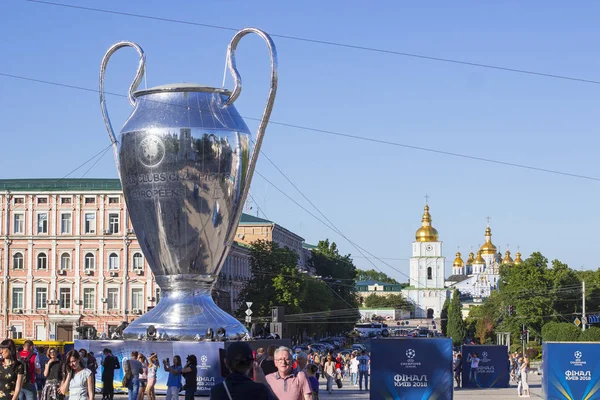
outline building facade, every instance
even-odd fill
[[[0,327],[8,337],[19,338],[24,337],[39,340],[71,340],[77,337],[77,327],[92,326],[100,333],[110,334],[124,321],[129,322],[153,308],[160,299],[160,290],[141,250],[129,219],[118,179],[74,179],[40,180],[0,180],[0,236],[3,240],[0,246],[0,265],[2,277],[0,281]],[[237,298],[245,281],[250,279],[248,247],[235,244],[220,273],[220,280],[216,286],[227,294],[231,310],[237,309]]]
[[[303,247],[304,239],[298,235],[294,233],[274,222],[247,214],[243,214],[238,226],[236,234],[236,241],[249,245],[258,240],[271,241],[276,243],[281,247],[287,247],[291,250],[295,251],[298,255],[298,266],[303,270],[307,270],[307,262],[308,264],[307,254]]]
[[[356,291],[360,305],[363,306],[365,299],[369,296],[373,294],[379,296],[400,295],[402,291],[402,285],[384,282],[373,280],[363,280],[355,282]]]

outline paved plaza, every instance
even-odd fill
[[[456,389],[454,399],[461,400],[499,399],[519,399],[514,385],[509,388],[503,389],[483,389],[479,390],[467,389]],[[360,399],[365,400],[369,399],[369,393],[365,391],[360,391],[355,387],[349,386],[347,381],[344,381],[344,387],[341,389],[334,389],[333,395],[328,395],[326,389],[323,378],[321,379],[320,395],[320,399],[325,400],[356,400]],[[541,377],[535,374],[531,374],[529,379],[531,390],[531,399],[542,399],[541,386]],[[120,396],[115,396],[116,399],[128,399],[125,394]],[[156,397],[164,400],[164,396],[160,395]],[[97,399],[102,397],[100,395],[96,395]],[[182,394],[179,399],[184,399]],[[200,399],[209,397],[197,397]]]

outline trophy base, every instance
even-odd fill
[[[228,340],[239,340],[245,337],[249,333],[242,323],[224,311],[215,304],[209,291],[192,291],[178,290],[176,291],[163,291],[161,298],[156,307],[129,324],[123,333],[123,338],[127,340],[144,338],[145,339],[160,339],[186,341],[211,340],[219,341]]]

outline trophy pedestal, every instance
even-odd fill
[[[210,293],[210,286],[198,289],[163,289],[160,300],[155,308],[130,323],[123,333],[123,338],[127,340],[138,339],[142,335],[146,339],[149,327],[154,326],[158,335],[166,334],[168,338],[181,341],[194,341],[200,338],[204,340],[212,338],[206,336],[211,328],[214,340],[224,340],[218,336],[223,334],[227,340],[239,340],[246,336],[248,332],[242,323],[224,311],[215,304]]]

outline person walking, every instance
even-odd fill
[[[94,400],[94,391],[92,386],[91,371],[83,366],[82,358],[79,352],[75,350],[70,350],[66,357],[66,362],[68,367],[67,372],[59,389],[59,392],[64,395],[69,394],[69,400]]]
[[[529,358],[525,357],[521,366],[520,367],[520,371],[522,390],[523,392],[522,397],[530,397],[530,391],[528,383],[529,363]]]
[[[146,358],[143,354],[138,354],[138,361],[141,363],[142,367],[139,377],[140,386],[139,388],[137,400],[143,400],[146,392],[147,383],[148,379],[148,362]]]
[[[104,358],[102,362],[103,369],[102,373],[103,391],[103,400],[113,400],[114,396],[114,373],[115,369],[120,369],[120,364],[118,358],[113,355],[110,349],[106,348],[103,351]]]
[[[456,357],[454,361],[453,372],[454,370],[454,378],[456,383],[456,387],[459,388],[461,387],[461,380],[463,367],[462,364],[462,357],[461,353],[457,353]]]
[[[0,400],[15,400],[19,397],[25,374],[25,368],[18,358],[15,343],[10,339],[5,339],[0,344],[1,358],[2,360],[0,364]]]
[[[367,391],[369,390],[368,386],[370,362],[370,358],[367,354],[365,350],[361,351],[361,356],[358,357],[359,367],[358,374],[359,372],[359,390],[363,391],[362,390],[363,380],[364,377],[364,382],[365,390]]]
[[[127,388],[128,390],[128,400],[137,400],[138,394],[139,394],[140,384],[139,376],[142,371],[142,364],[138,360],[138,351],[132,351],[130,359],[126,360],[123,364],[125,373],[129,372],[131,376],[131,379]]]
[[[149,360],[148,371],[147,375],[148,381],[146,391],[149,400],[156,400],[155,388],[157,373],[160,366],[159,364],[158,357],[155,353],[151,353]]]
[[[358,374],[359,362],[357,359],[356,354],[352,353],[350,363],[349,369],[350,371],[351,385],[356,386],[358,386]]]
[[[333,382],[335,378],[336,374],[336,370],[335,363],[333,360],[331,355],[328,355],[323,369],[323,373],[325,377],[327,382],[326,383],[327,390],[329,394],[332,394]]]
[[[38,356],[40,367],[40,373],[36,375],[36,383],[38,399],[41,399],[41,394],[45,385],[46,379],[43,373],[45,369],[46,364],[49,359],[46,353],[46,347],[38,347]]]
[[[182,366],[181,359],[179,355],[175,355],[173,358],[173,364],[169,366],[169,358],[163,360],[163,366],[165,371],[169,373],[167,381],[167,391],[165,399],[168,400],[179,400],[179,394],[181,386],[181,380]]]
[[[37,355],[34,351],[34,345],[32,340],[26,340],[23,345],[23,349],[19,354],[20,359],[25,362],[26,366],[25,376],[26,378],[23,382],[21,390],[19,394],[19,400],[37,400],[37,393],[36,378],[37,374],[41,374],[41,367]]]
[[[45,366],[44,371],[45,383],[39,400],[62,400],[64,397],[58,391],[63,380],[63,367],[61,362],[58,357],[58,353],[56,348],[52,347],[48,349],[49,359]]]

